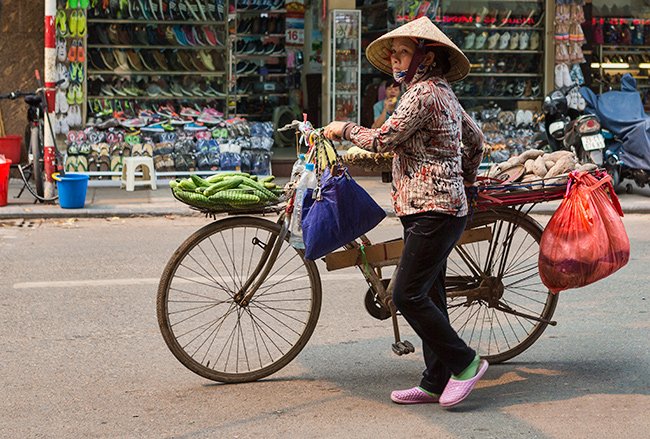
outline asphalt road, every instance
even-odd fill
[[[0,228],[0,329],[0,437],[176,437],[199,438],[437,438],[596,437],[646,438],[650,429],[650,365],[648,300],[650,273],[650,218],[631,215],[624,218],[633,247],[630,264],[611,277],[583,289],[563,292],[554,316],[559,326],[549,328],[530,349],[507,364],[492,366],[468,401],[452,411],[435,406],[396,406],[387,398],[391,390],[417,384],[423,366],[418,342],[416,354],[398,358],[390,350],[392,334],[389,321],[377,321],[365,313],[362,300],[366,285],[360,275],[348,269],[329,274],[322,268],[324,301],[318,326],[306,348],[290,365],[264,381],[228,386],[207,381],[184,368],[167,349],[157,328],[155,300],[158,279],[174,248],[207,220],[199,218],[161,218],[72,220],[5,223]],[[397,220],[388,219],[371,235],[380,240],[399,236]],[[409,340],[417,342],[410,329],[401,325]]]

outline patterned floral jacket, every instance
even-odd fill
[[[439,77],[432,77],[410,85],[401,98],[395,112],[380,128],[371,129],[352,124],[346,125],[343,136],[361,148],[375,152],[394,151],[392,195],[396,215],[402,216],[431,211],[463,217],[469,213],[463,181],[474,182],[482,156],[483,134],[477,125],[463,109],[447,81]]]

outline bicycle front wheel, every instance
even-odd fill
[[[159,285],[157,303],[158,322],[165,342],[178,360],[190,370],[210,380],[231,383],[254,381],[276,372],[286,365],[303,349],[313,332],[319,316],[321,304],[321,283],[315,262],[303,259],[303,252],[292,247],[286,238],[282,243],[277,241],[281,228],[279,224],[261,218],[241,216],[223,219],[203,227],[187,239],[176,251],[165,268]],[[239,292],[249,290],[249,278],[258,276],[274,242],[281,247],[268,275],[250,301],[244,305],[237,297]]]
[[[40,133],[40,128],[33,127],[31,131],[30,136],[30,152],[32,156],[33,175],[35,190],[38,197],[43,198],[44,196],[44,182],[43,178],[44,174],[44,163],[41,151],[42,137]]]
[[[466,239],[459,242],[448,259],[446,283],[450,321],[461,337],[484,358],[493,363],[503,362],[521,353],[533,344],[549,324],[559,298],[550,292],[541,282],[538,266],[539,243],[542,235],[542,227],[530,217],[511,209],[502,209],[494,211],[475,213],[466,228]]]

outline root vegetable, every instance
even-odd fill
[[[533,174],[533,171],[534,159],[529,159],[524,163],[525,169],[525,174]]]
[[[559,159],[551,169],[549,169],[544,178],[549,178],[557,176],[565,173],[574,169],[575,161],[573,156],[565,156]]]
[[[519,160],[519,164],[525,164],[526,161],[530,159],[535,159],[540,156],[544,155],[544,151],[535,149],[531,149],[522,153],[521,155],[517,156],[518,160]]]
[[[533,172],[536,176],[540,177],[544,177],[547,173],[547,170],[543,156],[538,156],[535,160],[533,164]]]

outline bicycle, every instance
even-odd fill
[[[23,182],[23,186],[15,198],[20,198],[25,189],[35,198],[35,202],[50,202],[58,200],[58,195],[45,197],[45,184],[46,180],[44,158],[44,117],[48,117],[47,100],[45,96],[45,89],[41,83],[40,76],[37,70],[36,77],[39,87],[33,92],[14,91],[7,94],[0,95],[0,99],[15,100],[22,97],[28,106],[27,117],[28,121],[25,130],[25,140],[27,148],[27,163],[15,165]],[[57,173],[64,174],[62,165],[63,161],[55,142],[54,147]],[[59,80],[54,86],[60,85],[65,80]],[[51,138],[55,140],[54,132]]]
[[[253,381],[269,376],[288,364],[303,349],[314,330],[320,313],[322,290],[319,272],[315,262],[304,259],[304,252],[288,244],[289,218],[283,208],[262,208],[255,214],[280,213],[277,221],[246,215],[219,219],[201,228],[184,241],[171,257],[162,273],[157,296],[157,317],[164,340],[175,357],[190,370],[207,379],[229,383]],[[564,185],[549,184],[520,196],[503,195],[501,204],[493,202],[500,196],[497,190],[476,203],[464,233],[449,258],[446,283],[450,320],[460,336],[484,358],[493,363],[504,362],[523,352],[537,340],[548,325],[556,325],[552,318],[558,299],[541,282],[536,264],[543,227],[529,215],[531,207],[524,211],[522,201],[535,202],[562,198]],[[398,266],[401,249],[399,239],[373,245],[365,235],[324,257],[328,270],[357,266],[369,285],[364,302],[369,315],[381,320],[391,318],[395,340],[391,348],[398,356],[416,351],[412,344],[400,338],[396,311],[391,299],[391,279],[381,275],[385,268]]]

